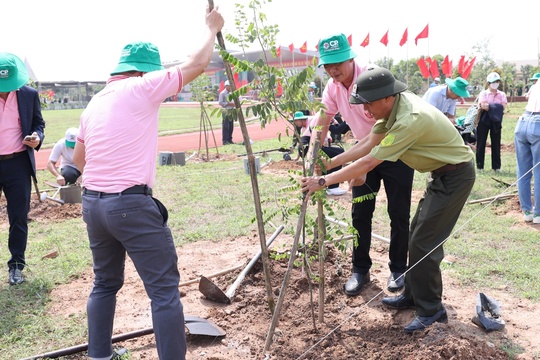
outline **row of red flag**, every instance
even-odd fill
[[[417,45],[419,39],[428,38],[429,34],[429,23],[415,38],[415,45]],[[406,28],[404,32],[400,41],[399,45],[402,46],[408,41],[408,28]],[[365,47],[370,44],[370,34],[369,31],[367,35],[359,46]],[[389,41],[388,37],[389,31],[387,31],[381,39],[380,42],[386,46],[388,46]],[[307,53],[307,41],[306,40],[302,46],[299,49],[301,53]],[[350,46],[353,46],[352,34],[347,37]],[[288,47],[291,52],[293,52],[295,48],[292,42]],[[281,55],[281,46],[277,48],[277,56],[280,57]],[[318,41],[316,45],[316,50],[318,51]]]
[[[424,78],[428,78],[430,75],[434,78],[439,76],[438,65],[436,59],[431,59],[430,57],[422,58],[418,59],[417,63]],[[476,58],[469,60],[465,60],[464,56],[461,56],[458,67],[458,72],[464,79],[468,78],[472,70]],[[453,66],[447,55],[444,60],[441,66],[442,72],[448,77],[452,75]],[[417,45],[419,39],[429,38],[429,24],[427,24],[423,30],[415,37],[415,45]],[[406,28],[398,45],[403,46],[408,40],[408,28]],[[367,35],[359,46],[365,47],[369,45],[370,41],[370,34],[369,31]],[[389,31],[387,31],[381,39],[380,42],[387,47],[389,41],[388,36]],[[307,53],[307,41],[299,48],[301,53]],[[352,34],[347,37],[349,45],[353,46]],[[277,57],[281,57],[281,45],[276,49]],[[293,52],[295,48],[292,42],[288,47],[291,52]],[[316,46],[316,50],[318,51],[319,40]]]
[[[417,60],[417,64],[421,73],[424,78],[429,78],[431,74],[432,78],[439,77],[439,70],[437,60],[429,57],[422,57]],[[460,58],[458,65],[458,72],[462,78],[467,79],[469,77],[475,62],[476,56],[469,60],[466,60],[464,54]],[[452,75],[453,67],[452,62],[447,55],[443,61],[441,65],[441,69],[443,74],[447,77],[451,77]]]

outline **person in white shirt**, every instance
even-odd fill
[[[73,154],[77,136],[79,131],[78,128],[70,128],[66,130],[65,137],[59,140],[54,146],[49,157],[47,165],[48,170],[56,177],[56,181],[58,185],[63,186],[76,183],[81,174],[81,173],[73,161]],[[60,159],[62,167],[61,166],[60,172],[57,166]]]

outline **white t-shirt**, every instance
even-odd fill
[[[65,142],[65,138],[62,138],[55,144],[49,156],[49,160],[54,162],[59,166],[57,162],[61,159],[61,163],[62,167],[70,166],[71,167],[77,169],[76,165],[74,164],[73,159],[74,148],[70,148],[66,146]]]

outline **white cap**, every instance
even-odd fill
[[[500,80],[500,75],[498,73],[494,72],[488,74],[487,78],[487,82],[492,83],[498,80]]]
[[[434,80],[434,81],[439,82],[440,80],[440,78],[439,77],[435,77]]]
[[[226,80],[224,84],[224,86],[229,86],[230,84],[228,80]]]
[[[79,130],[78,128],[68,128],[66,131],[65,138],[65,142],[66,146],[73,148],[75,145]]]

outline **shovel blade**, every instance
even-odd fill
[[[219,336],[224,336],[226,335],[225,331],[215,324],[209,320],[189,315],[185,315],[185,325],[190,335],[196,335]]]
[[[201,276],[201,279],[199,281],[199,291],[209,300],[220,303],[226,304],[230,304],[231,302],[230,298],[218,287],[214,283],[204,276]]]

